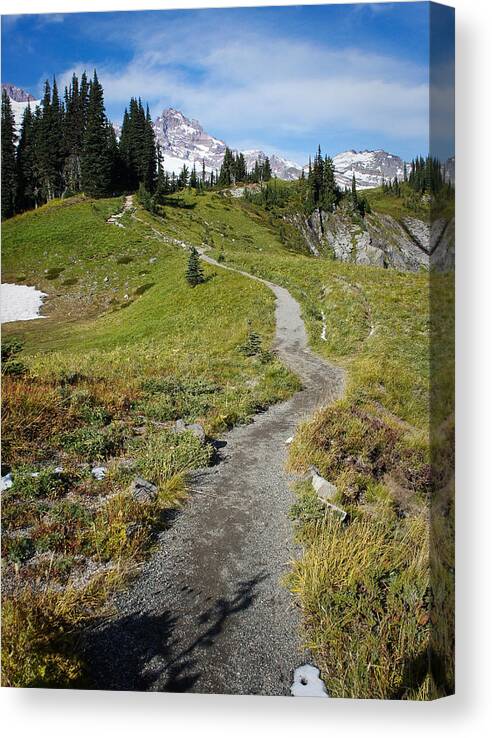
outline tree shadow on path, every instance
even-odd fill
[[[81,635],[82,655],[88,667],[88,688],[104,690],[133,691],[144,691],[153,690],[175,692],[188,692],[206,669],[207,656],[203,656],[203,650],[211,649],[220,637],[229,618],[249,608],[254,601],[258,584],[266,578],[265,573],[259,573],[250,579],[238,582],[231,597],[218,598],[211,606],[197,615],[194,626],[196,633],[180,633],[180,617],[166,608],[161,613],[149,612],[140,612],[100,621],[96,626],[86,629]],[[186,603],[177,603],[177,610],[186,608]]]

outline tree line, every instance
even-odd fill
[[[272,173],[270,161],[268,157],[257,159],[252,170],[248,172],[244,154],[240,152],[234,153],[230,148],[226,147],[223,160],[217,180],[218,186],[229,186],[238,183],[261,183],[270,181],[272,178]]]
[[[103,89],[95,72],[89,81],[85,72],[79,78],[75,74],[60,98],[56,80],[46,81],[41,104],[33,110],[27,104],[18,136],[10,100],[5,90],[2,94],[1,119],[2,149],[2,218],[36,207],[54,198],[82,192],[94,197],[107,196],[135,188],[141,183],[150,191],[154,191],[158,182],[158,150],[148,107],[145,111],[141,101],[132,98],[125,114],[119,143],[105,110]]]

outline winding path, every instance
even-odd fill
[[[115,614],[101,623],[87,638],[86,653],[97,688],[104,689],[276,695],[289,694],[294,669],[308,659],[301,647],[300,613],[282,579],[289,569],[289,562],[298,555],[288,514],[293,501],[289,476],[285,470],[287,439],[294,434],[298,423],[310,415],[319,405],[328,403],[341,396],[344,384],[343,372],[310,352],[299,305],[286,289],[244,272],[239,272],[268,286],[276,295],[276,349],[282,360],[302,378],[303,390],[257,416],[251,425],[237,427],[226,435],[220,463],[193,475],[191,497],[170,528],[162,533],[156,551],[127,590],[114,597]],[[217,267],[230,269],[202,252],[201,259]]]

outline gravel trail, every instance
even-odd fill
[[[288,513],[294,499],[285,465],[287,451],[286,440],[293,435],[299,422],[310,416],[317,407],[342,396],[344,384],[344,372],[311,353],[299,305],[286,289],[241,271],[246,276],[266,284],[276,295],[276,349],[284,362],[301,378],[304,390],[258,415],[250,425],[237,427],[224,436],[218,465],[194,474],[191,480],[192,493],[183,510],[177,514],[170,528],[160,535],[157,548],[126,591],[118,593],[112,602],[114,613],[85,635],[85,649],[95,685],[100,689],[278,695],[289,695],[295,668],[306,662],[308,655],[301,650],[300,613],[282,579],[289,569],[289,562],[299,554],[293,542],[293,528]],[[202,253],[203,260],[220,268],[228,268]]]

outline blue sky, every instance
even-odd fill
[[[139,96],[150,105],[153,116],[169,105],[200,121],[207,131],[240,149],[258,147],[286,154],[302,163],[320,142],[324,151],[333,154],[343,150],[383,148],[406,158],[428,151],[429,75],[429,12],[428,3],[376,4],[167,11],[146,11],[51,15],[2,16],[2,80],[17,84],[40,97],[44,78],[56,75],[61,87],[73,73],[96,68],[105,91],[106,107],[112,120],[119,121],[130,96]]]

